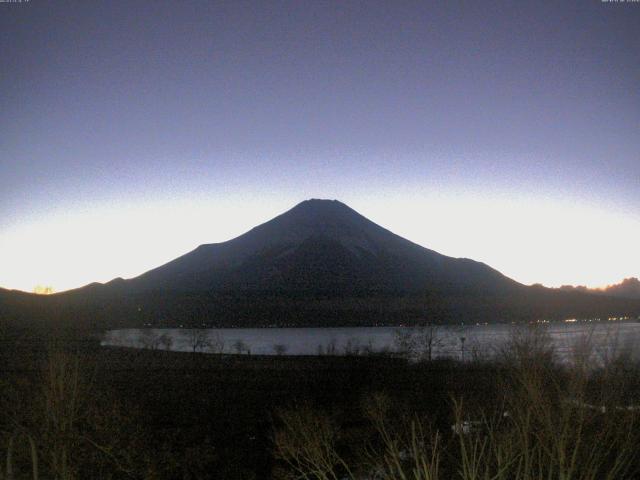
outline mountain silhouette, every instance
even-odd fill
[[[82,288],[45,297],[0,290],[0,315],[20,322],[56,318],[56,322],[97,329],[146,325],[165,326],[187,325],[224,326],[337,326],[421,323],[527,321],[542,319],[632,317],[640,316],[640,301],[575,290],[551,289],[540,286],[524,286],[486,265],[469,259],[448,257],[409,241],[374,223],[339,201],[313,199],[302,202],[290,210],[232,240],[220,243],[202,245],[187,254],[132,279],[117,278],[105,284],[93,283]]]
[[[222,243],[202,245],[185,255],[128,282],[134,291],[165,290],[196,291],[238,291],[341,295],[348,293],[418,292],[428,290],[493,291],[518,287],[517,283],[485,265],[471,260],[451,258],[427,249],[398,236],[374,223],[339,201],[311,199],[303,202],[281,215],[232,240]]]
[[[624,279],[621,283],[609,286],[602,290],[603,294],[624,298],[629,298],[640,299],[640,279],[634,277]]]
[[[640,280],[635,277],[626,278],[618,284],[610,285],[604,288],[589,289],[585,286],[575,286],[567,285],[560,287],[562,289],[566,291],[577,291],[586,292],[614,297],[633,299],[640,299]]]

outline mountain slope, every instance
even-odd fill
[[[228,242],[204,245],[168,263],[129,280],[115,279],[105,284],[94,283],[82,288],[44,297],[0,290],[0,318],[12,319],[19,324],[37,319],[48,323],[75,325],[93,329],[149,325],[166,326],[189,325],[230,326],[342,326],[444,322],[466,323],[576,318],[640,317],[640,300],[617,298],[591,293],[522,285],[484,264],[468,259],[451,258],[413,243],[377,225],[338,201],[308,200],[277,217]]]
[[[633,277],[624,279],[621,283],[615,285],[611,285],[602,290],[602,294],[623,298],[627,298],[640,299],[640,279]]]
[[[640,299],[640,280],[634,277],[630,277],[617,284],[610,285],[604,288],[600,288],[590,289],[585,286],[575,286],[567,285],[560,287],[561,290],[568,291],[588,293],[613,297],[632,299]]]
[[[179,258],[129,281],[133,290],[228,291],[332,293],[341,294],[359,292],[416,292],[425,290],[460,289],[488,290],[516,288],[518,284],[485,265],[471,260],[450,258],[406,240],[377,225],[338,201],[310,200],[302,203],[285,213],[237,238],[224,243],[204,245]]]

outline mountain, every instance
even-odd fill
[[[640,299],[640,279],[633,277],[625,279],[619,284],[611,285],[603,289],[602,292],[607,295],[624,298],[629,298]]]
[[[640,279],[633,277],[622,280],[622,283],[607,286],[606,288],[590,289],[585,286],[576,286],[566,285],[559,288],[565,291],[576,291],[585,293],[589,293],[614,297],[632,299],[640,299]]]
[[[232,240],[223,243],[202,245],[194,250],[129,282],[129,286],[136,291],[162,290],[183,291],[233,291],[273,293],[340,295],[360,293],[403,293],[429,290],[486,291],[515,288],[520,285],[487,266],[471,260],[451,258],[415,244],[377,225],[339,201],[319,200],[308,200],[279,216]]]
[[[92,329],[147,325],[169,326],[184,325],[250,326],[286,325],[295,326],[362,325],[437,322],[486,322],[640,315],[640,301],[593,294],[589,292],[556,290],[537,286],[524,286],[486,265],[469,259],[448,257],[411,242],[372,222],[341,202],[315,199],[302,202],[290,210],[234,239],[221,243],[203,245],[168,263],[129,280],[119,278],[105,284],[94,283],[80,289],[44,297],[0,291],[0,316],[17,319],[56,318],[56,322],[87,325]]]

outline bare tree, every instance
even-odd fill
[[[209,352],[218,354],[223,353],[225,344],[224,340],[222,336],[219,332],[214,332],[208,336],[208,341],[209,339],[208,348]]]
[[[193,354],[199,351],[203,351],[210,346],[208,335],[208,330],[204,329],[189,329],[185,331],[187,342],[187,344],[191,347]]]
[[[466,357],[466,344],[470,330],[468,325],[461,324],[456,326],[451,327],[450,334],[453,338],[453,345],[454,351],[457,347],[459,348],[460,356],[459,355],[460,360],[464,361]]]
[[[444,339],[437,325],[430,323],[420,329],[417,335],[416,343],[418,344],[421,350],[422,357],[427,360],[431,361],[436,350],[440,348],[444,345]]]
[[[402,355],[408,357],[414,356],[416,351],[417,345],[417,340],[414,329],[410,328],[405,328],[403,329],[397,329],[395,332],[394,344],[397,352]]]
[[[173,338],[167,333],[163,333],[158,339],[158,344],[164,348],[164,350],[171,350],[171,348],[173,344]]]
[[[157,350],[160,344],[160,336],[152,329],[141,329],[138,340],[143,348],[153,350]]]
[[[361,350],[362,355],[366,356],[370,356],[374,354],[375,352],[374,343],[373,339],[369,338],[367,341],[367,343],[362,346],[362,352]]]
[[[325,353],[328,355],[335,355],[336,353],[336,346],[337,342],[335,338],[331,338],[328,343],[326,347]]]
[[[345,356],[356,356],[360,354],[360,350],[361,348],[359,340],[357,338],[351,337],[347,341],[344,347],[344,352]]]
[[[247,347],[243,340],[239,339],[238,339],[233,343],[233,347],[237,354],[240,354],[247,350]]]

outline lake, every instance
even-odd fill
[[[108,331],[101,342],[103,346],[161,349],[176,351],[195,351],[209,353],[236,353],[260,355],[351,355],[381,352],[394,352],[411,351],[415,357],[428,352],[430,343],[431,358],[447,357],[467,360],[493,356],[515,339],[532,335],[545,338],[562,360],[588,355],[594,361],[605,359],[621,352],[636,355],[640,342],[640,322],[624,322],[592,322],[554,323],[531,326],[500,324],[466,326],[462,325],[430,327],[355,327],[333,328],[234,328],[212,329],[122,329]]]

